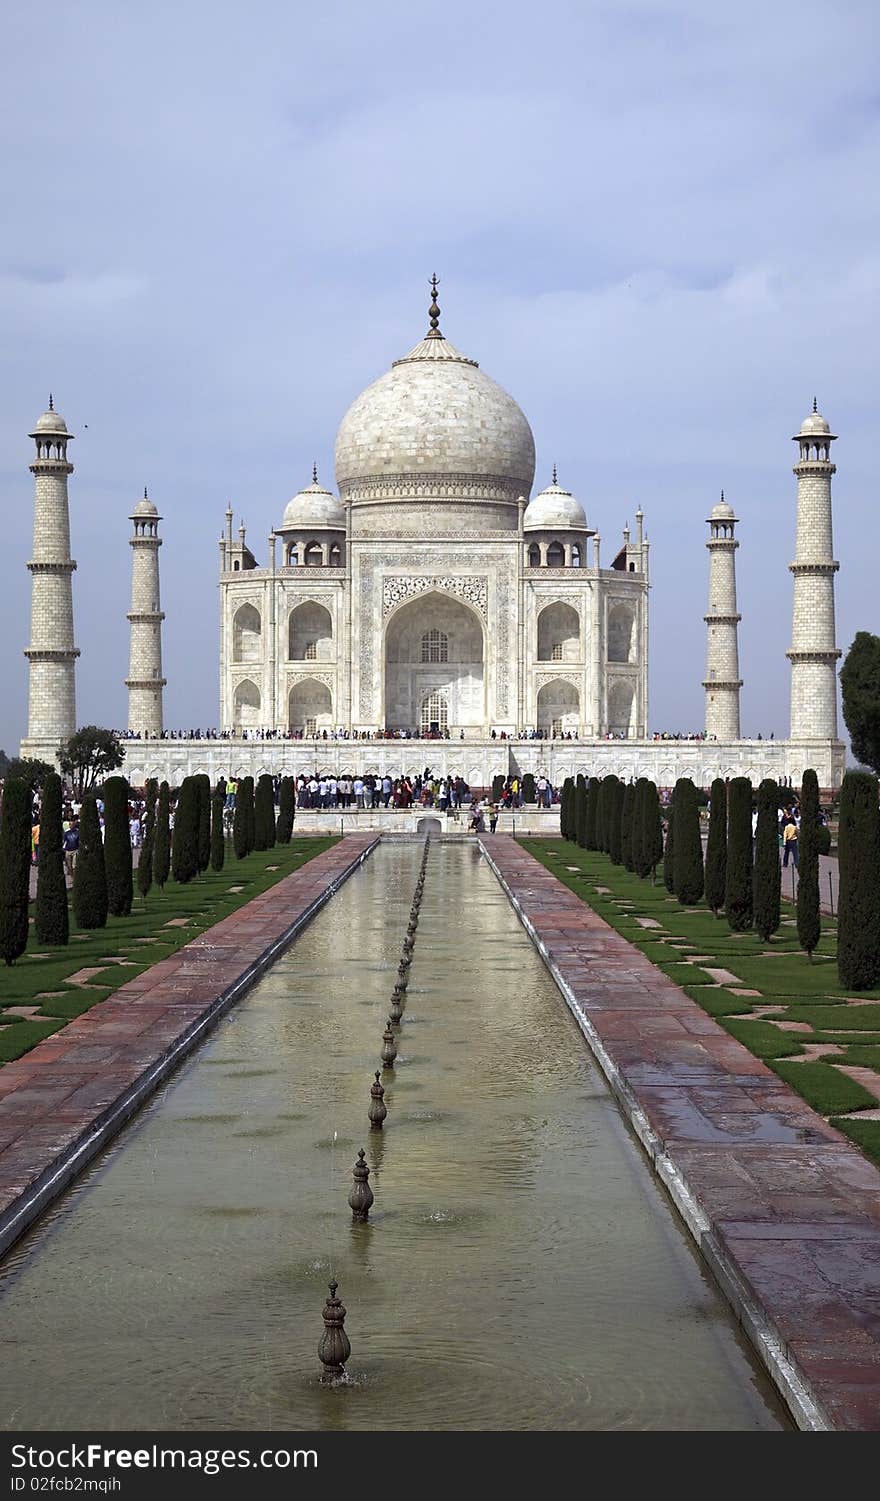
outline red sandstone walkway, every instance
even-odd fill
[[[372,834],[348,836],[165,959],[133,979],[23,1057],[0,1068],[0,1254],[13,1242],[126,1120],[219,1015],[244,991],[289,939],[377,842]]]
[[[551,967],[638,1135],[771,1372],[791,1401],[802,1426],[874,1431],[880,1429],[880,1171],[775,1075],[511,838],[497,835],[480,840]]]

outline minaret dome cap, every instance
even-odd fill
[[[830,426],[826,418],[818,412],[815,402],[813,409],[803,421],[795,440],[799,437],[817,436],[822,437],[832,437]]]
[[[33,431],[28,435],[34,438],[47,435],[59,435],[70,439],[74,435],[69,434],[65,419],[51,407],[38,418]]]

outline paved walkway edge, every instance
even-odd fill
[[[212,1001],[200,1017],[183,1031],[170,1047],[96,1117],[89,1130],[62,1152],[0,1215],[0,1258],[15,1243],[141,1107],[176,1067],[197,1046],[216,1023],[244,995],[378,846],[379,836],[362,849],[327,884],[321,893]],[[212,929],[208,928],[192,942],[199,943],[209,939]]]
[[[480,848],[555,982],[605,1076],[616,1101],[652,1163],[657,1174],[773,1382],[791,1412],[799,1428],[806,1431],[834,1431],[835,1427],[794,1362],[790,1359],[765,1312],[746,1287],[736,1265],[718,1241],[707,1216],[680,1169],[676,1165],[653,1130],[632,1089],[628,1085],[521,904],[484,842],[479,840]]]

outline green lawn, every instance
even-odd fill
[[[876,1069],[880,1084],[880,989],[859,993],[857,1005],[846,1003],[855,999],[839,985],[836,961],[836,922],[823,915],[821,943],[812,962],[800,951],[791,911],[783,905],[783,925],[768,943],[753,932],[733,934],[724,918],[716,919],[706,907],[683,908],[660,881],[643,880],[612,863],[606,855],[581,849],[568,841],[521,838],[521,845],[679,986],[731,1034],[772,1067],[816,1109],[847,1133],[866,1153],[880,1163],[880,1120],[860,1120],[855,1112],[879,1106],[875,1096],[840,1071],[840,1065]],[[841,1051],[810,1061],[804,1044],[828,1042]],[[779,1007],[772,1018],[753,1015],[755,1007]],[[736,978],[719,983],[708,970],[724,970]],[[799,1024],[794,1031],[774,1025],[775,1021]],[[747,996],[735,995],[737,988],[758,993]]]
[[[27,952],[12,966],[0,968],[0,1063],[13,1060],[124,984],[248,902],[330,846],[338,840],[308,837],[236,860],[227,845],[227,864],[221,873],[210,871],[185,886],[170,880],[161,891],[154,887],[144,902],[136,893],[130,916],[109,919],[104,929],[79,932],[71,916],[71,938],[66,947],[37,948],[31,931]],[[97,971],[82,983],[70,983],[71,976],[86,968]],[[5,1007],[37,1007],[33,1015],[19,1017]]]

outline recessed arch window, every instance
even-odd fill
[[[421,663],[446,663],[448,659],[448,636],[444,631],[434,628],[423,633],[421,640]]]

